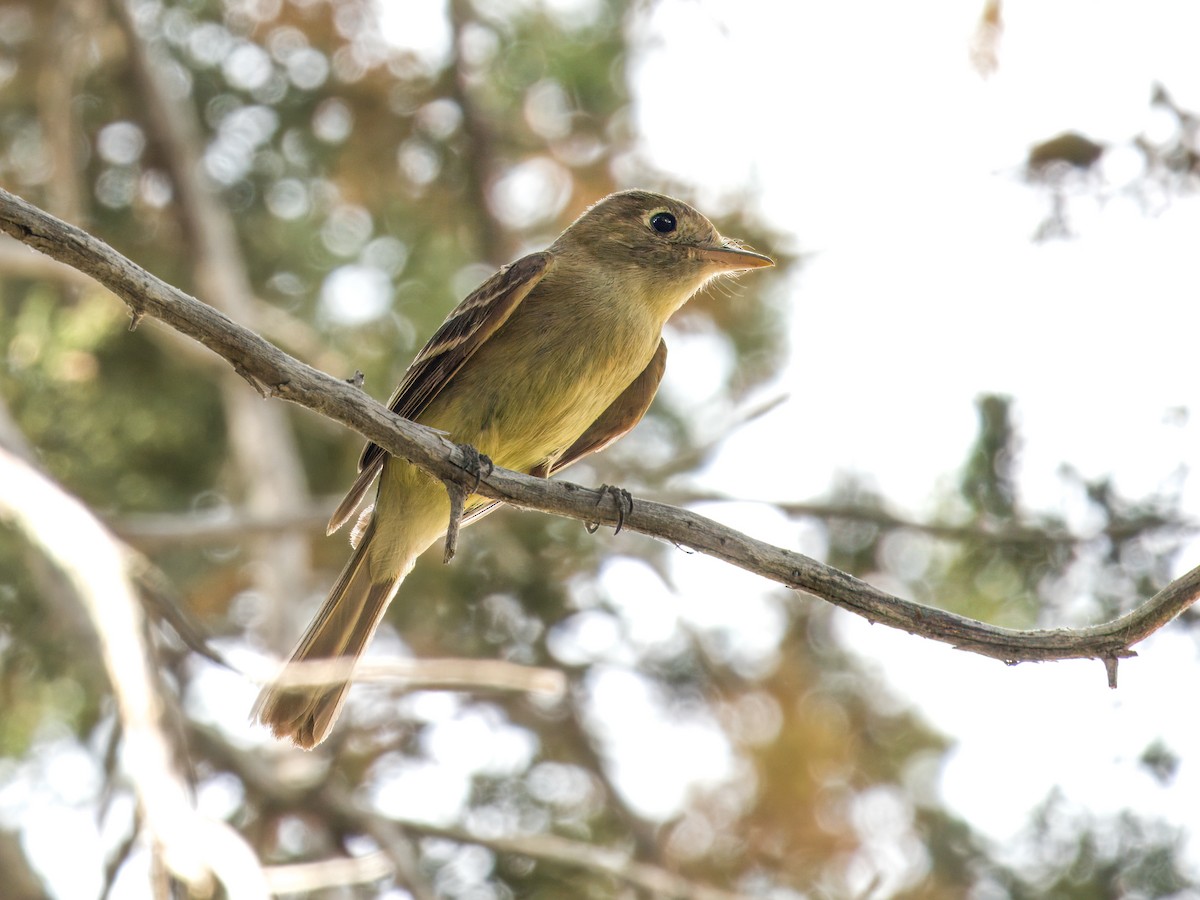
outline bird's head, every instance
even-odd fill
[[[629,190],[612,194],[592,206],[560,235],[550,250],[563,258],[607,272],[615,286],[636,286],[660,297],[669,305],[668,315],[713,277],[774,265],[770,258],[742,247],[737,241],[722,237],[707,217],[680,200],[642,190]]]

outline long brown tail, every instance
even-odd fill
[[[276,737],[289,739],[302,748],[311,749],[327,737],[341,709],[350,686],[351,669],[373,635],[404,574],[376,583],[372,582],[366,558],[375,530],[373,521],[363,536],[317,615],[310,624],[279,676],[260,693],[251,716],[269,727]],[[348,664],[344,679],[315,686],[288,686],[289,673],[295,674],[294,664],[320,660],[340,660]]]

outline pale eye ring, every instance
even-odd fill
[[[650,227],[660,234],[668,234],[674,232],[677,226],[677,222],[675,216],[668,212],[659,212],[650,217],[649,223]]]

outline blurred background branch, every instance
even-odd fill
[[[0,447],[0,516],[16,526],[65,576],[99,636],[100,648],[117,704],[125,772],[137,794],[139,810],[151,843],[171,873],[199,895],[211,892],[210,877],[218,877],[231,898],[266,898],[267,888],[253,851],[229,824],[206,819],[195,811],[188,788],[175,763],[175,754],[164,731],[163,694],[149,649],[143,642],[145,627],[136,595],[126,576],[122,549],[85,507],[8,451]]]
[[[175,205],[189,249],[190,281],[194,291],[247,327],[260,331],[258,307],[231,213],[205,175],[201,132],[192,107],[170,92],[179,87],[176,74],[166,66],[162,49],[138,30],[131,0],[108,0],[126,46],[133,84],[148,112],[147,120],[179,203]],[[308,504],[308,486],[286,411],[278,406],[265,407],[243,389],[238,379],[229,373],[219,380],[237,485],[253,515],[290,515]],[[252,580],[266,601],[264,627],[278,647],[283,648],[297,625],[289,599],[304,594],[310,579],[309,547],[301,535],[286,532],[265,538],[255,552],[261,563],[253,568]]]
[[[323,785],[310,792],[301,792],[282,782],[273,772],[248,755],[236,752],[213,734],[199,734],[196,741],[220,759],[221,763],[281,806],[313,809],[332,822],[344,822],[360,833],[373,835],[384,849],[372,855],[349,860],[327,860],[300,867],[270,867],[266,871],[274,889],[313,890],[321,886],[379,879],[395,871],[416,897],[435,897],[428,885],[413,873],[412,849],[406,838],[397,847],[402,832],[487,847],[498,852],[529,858],[556,867],[587,869],[611,877],[654,896],[687,900],[731,900],[743,896],[693,883],[659,867],[636,863],[628,852],[556,837],[535,835],[511,837],[476,834],[464,829],[439,827],[418,821],[393,820],[370,810],[338,785]]]

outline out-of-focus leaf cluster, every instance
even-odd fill
[[[1158,215],[1170,205],[1174,197],[1192,195],[1200,188],[1200,120],[1195,111],[1179,106],[1165,85],[1154,85],[1145,128],[1121,141],[1103,142],[1076,131],[1065,131],[1030,146],[1024,173],[1029,182],[1046,191],[1050,206],[1034,237],[1040,240],[1069,238],[1077,235],[1072,215],[1078,206],[1105,204],[1116,198],[1132,199],[1147,215]]]

